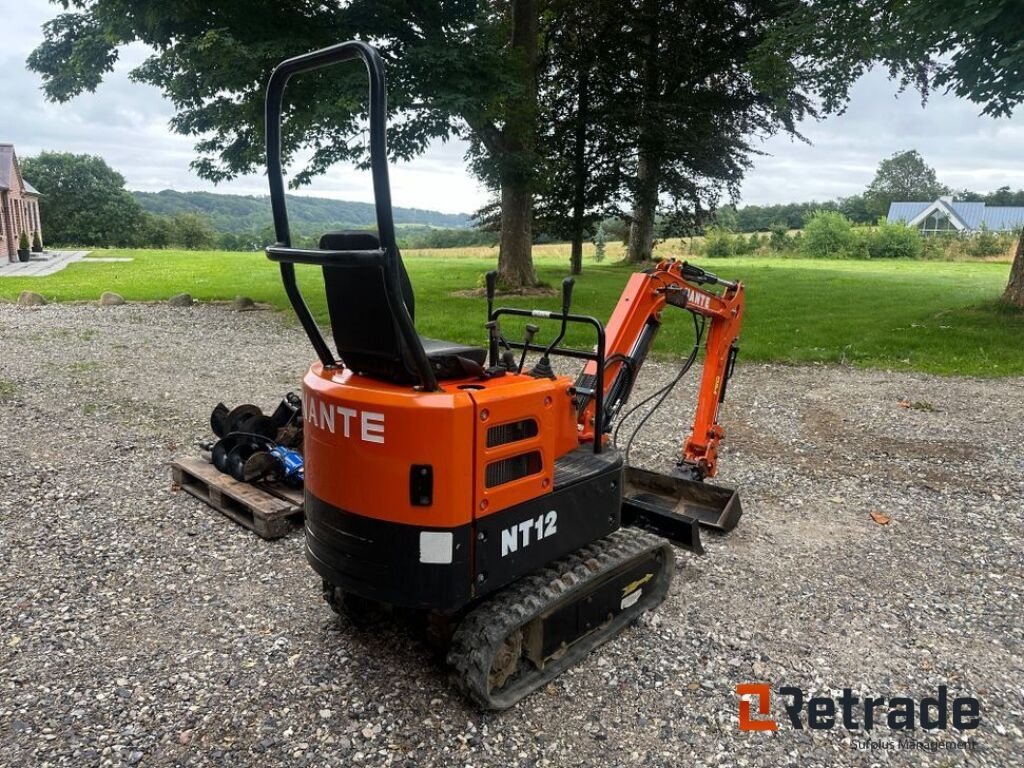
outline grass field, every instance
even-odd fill
[[[702,266],[727,278],[743,280],[749,293],[740,359],[792,362],[843,362],[865,366],[990,376],[1024,374],[1024,315],[1001,307],[997,301],[1009,273],[1009,263],[895,262],[736,257],[725,259],[699,259]],[[0,278],[0,299],[14,300],[22,290],[35,290],[51,301],[96,300],[103,291],[116,291],[130,301],[157,300],[185,291],[200,300],[229,300],[239,294],[288,309],[276,267],[257,253],[159,251],[96,252],[135,259],[131,263],[80,262],[46,278]],[[438,251],[410,251],[403,253],[417,294],[417,326],[423,335],[483,344],[484,299],[452,295],[481,284],[483,273],[496,264],[496,251],[488,247]],[[616,263],[622,254],[614,245],[600,266],[588,258],[574,294],[574,310],[607,319],[632,268]],[[692,325],[683,312],[668,312],[654,351],[661,355],[684,354],[692,343]],[[539,245],[535,251],[539,278],[556,287],[567,271],[568,247]],[[318,318],[326,318],[323,291],[315,268],[298,268],[307,299]],[[556,309],[558,298],[513,297],[499,303]],[[569,340],[580,345],[593,343],[583,331]],[[542,329],[540,340],[553,338],[554,325]],[[662,256],[678,250],[678,244],[662,245]],[[519,336],[512,323],[505,324],[506,335]]]

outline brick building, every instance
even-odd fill
[[[0,143],[0,260],[16,261],[20,235],[22,231],[26,232],[31,242],[35,233],[39,233],[41,240],[42,234],[39,207],[39,193],[22,177],[13,145]]]

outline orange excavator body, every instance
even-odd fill
[[[327,370],[316,362],[303,381],[304,396],[306,489],[318,497],[377,520],[427,527],[454,528],[551,492],[555,461],[579,445],[571,378],[539,379],[524,374],[481,380],[442,382],[439,392],[423,393],[345,371]],[[535,471],[489,487],[486,476],[504,460],[527,455],[527,468]],[[429,505],[410,493],[410,467],[432,466],[432,492]],[[503,444],[493,436],[523,423],[535,425],[524,429],[531,434]]]

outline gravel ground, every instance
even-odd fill
[[[1024,379],[953,379],[843,368],[741,365],[722,415],[728,434],[719,480],[742,488],[745,517],[728,537],[705,536],[706,556],[679,555],[677,577],[667,603],[541,692],[506,714],[482,715],[465,706],[427,650],[398,630],[357,631],[332,616],[301,553],[301,533],[266,543],[185,494],[172,492],[166,462],[206,436],[207,415],[215,401],[254,401],[268,408],[296,383],[312,355],[302,334],[282,315],[220,308],[51,306],[30,310],[0,305],[0,425],[5,459],[0,476],[0,765],[635,765],[652,766],[1019,765],[1024,754],[1024,638],[1021,572],[1024,531]],[[836,695],[845,686],[878,696],[927,696],[941,684],[981,699],[982,719],[973,750],[858,749],[847,730],[739,732],[735,685],[755,680]],[[634,447],[634,463],[667,469],[690,420],[684,409],[677,418],[655,418]],[[674,373],[669,364],[648,363],[638,395],[652,390]],[[882,726],[872,737],[890,742],[894,733]],[[888,526],[872,521],[871,511],[891,516]]]

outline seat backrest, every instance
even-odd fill
[[[339,356],[348,368],[360,373],[401,384],[415,383],[418,379],[409,349],[396,321],[394,309],[389,302],[387,280],[393,279],[383,260],[339,259],[338,264],[323,267],[327,303],[333,336]],[[364,231],[343,231],[324,234],[319,242],[319,249],[337,251],[371,251],[381,248],[376,233]],[[398,285],[395,294],[402,296],[410,317],[414,319],[414,298],[411,283],[400,256],[398,258]]]

